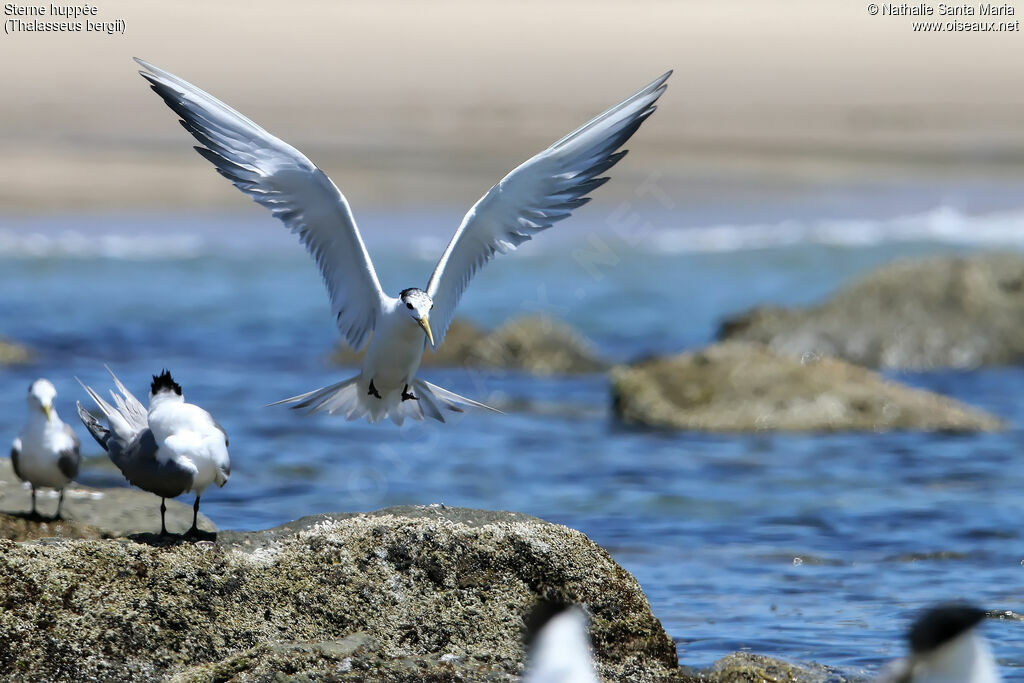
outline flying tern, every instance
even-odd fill
[[[602,175],[625,156],[626,150],[618,151],[654,111],[671,71],[565,136],[506,175],[469,209],[423,289],[409,286],[394,297],[384,293],[346,198],[329,178],[302,153],[197,86],[136,57],[150,86],[181,119],[180,123],[200,144],[194,149],[215,166],[217,171],[296,233],[318,264],[328,291],[336,324],[346,343],[358,351],[368,344],[360,374],[331,385],[277,402],[313,412],[322,411],[375,422],[388,418],[400,426],[405,418],[421,419],[428,417],[444,422],[443,410],[462,412],[464,407],[488,407],[415,377],[427,344],[436,350],[444,339],[458,301],[476,271],[496,254],[511,251],[590,201],[588,195],[610,179]]]

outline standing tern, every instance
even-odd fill
[[[27,400],[29,412],[26,424],[12,444],[10,456],[14,472],[18,478],[31,484],[32,516],[38,517],[36,505],[36,487],[47,487],[58,489],[60,493],[56,513],[53,519],[60,519],[65,488],[78,474],[80,463],[80,441],[71,427],[60,420],[53,402],[57,394],[55,387],[50,381],[41,378],[36,380],[29,386]]]
[[[528,651],[528,657],[522,683],[598,683],[592,649],[588,631],[589,619],[580,606],[557,600],[544,600],[535,607],[526,620],[527,629],[524,638]]]
[[[345,197],[328,177],[303,154],[230,107],[185,80],[136,58],[152,88],[181,119],[180,124],[199,141],[196,151],[214,165],[217,171],[295,232],[318,263],[329,294],[337,327],[348,345],[359,351],[369,341],[359,376],[277,402],[295,404],[292,408],[341,414],[352,420],[365,417],[372,423],[388,418],[400,426],[405,418],[444,420],[442,409],[461,412],[463,407],[488,407],[415,377],[428,342],[435,351],[442,343],[460,297],[477,270],[497,253],[509,252],[589,201],[587,195],[610,179],[601,176],[625,156],[626,150],[618,151],[655,110],[655,103],[665,90],[669,72],[575,130],[510,172],[470,209],[439,260],[425,290],[411,286],[394,297],[384,294]]]
[[[949,603],[934,606],[924,611],[914,622],[908,632],[910,655],[892,665],[878,678],[879,683],[999,683],[1001,679],[996,662],[987,641],[980,632],[979,626],[987,616],[985,611],[969,604]]]
[[[158,376],[153,376],[148,411],[108,368],[119,394],[110,391],[115,405],[110,405],[90,387],[81,384],[108,420],[109,428],[103,426],[78,403],[78,413],[85,426],[130,483],[161,498],[161,536],[167,535],[165,520],[166,498],[173,498],[190,491],[195,493],[192,527],[186,532],[190,537],[199,535],[197,520],[201,495],[211,483],[223,487],[230,475],[227,434],[208,412],[197,406],[184,401],[181,388],[166,370]]]

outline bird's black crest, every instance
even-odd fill
[[[157,376],[153,376],[153,380],[151,386],[151,394],[155,395],[162,391],[172,391],[178,395],[182,395],[182,391],[181,386],[174,381],[168,370],[164,369],[162,373]]]
[[[401,291],[399,297],[403,301],[407,295],[413,292],[422,292],[426,294],[423,290],[414,287],[412,288],[408,288]]]
[[[576,603],[566,600],[562,595],[552,595],[548,597],[541,598],[524,618],[525,630],[523,638],[524,644],[527,648],[531,647],[542,629],[555,617],[574,607]]]
[[[973,628],[986,617],[986,612],[974,606],[961,603],[949,603],[935,606],[922,613],[914,623],[909,632],[910,650],[915,654],[925,654],[933,651]]]

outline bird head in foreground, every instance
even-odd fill
[[[528,651],[526,670],[522,679],[524,683],[598,683],[588,632],[588,617],[580,606],[567,601],[546,599],[538,603],[526,618],[526,630],[524,641]]]
[[[41,378],[34,381],[29,387],[28,391],[27,402],[31,410],[37,410],[45,414],[47,421],[51,421],[54,415],[53,406],[53,401],[57,394],[55,387],[48,379]]]
[[[1001,680],[996,664],[986,641],[977,631],[977,627],[986,617],[985,611],[971,605],[960,603],[948,603],[934,606],[923,612],[912,625],[908,634],[911,655],[897,664],[895,671],[883,680],[901,683],[944,683],[954,681],[965,683],[996,683]]]
[[[400,302],[406,309],[408,314],[423,330],[426,335],[432,347],[434,343],[432,331],[429,322],[429,313],[433,306],[433,302],[430,296],[423,290],[416,288],[404,289],[400,294]]]
[[[174,381],[169,371],[165,369],[160,375],[155,375],[151,384],[150,399],[151,402],[158,397],[163,398],[174,398],[183,402],[182,387]]]

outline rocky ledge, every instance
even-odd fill
[[[573,328],[562,322],[546,316],[527,316],[514,319],[489,333],[464,320],[454,319],[443,343],[436,353],[429,350],[423,355],[422,367],[455,367],[520,371],[540,375],[574,374],[600,372],[607,369],[607,364],[598,354],[591,343]],[[362,354],[340,346],[332,355],[331,361],[340,365],[357,365],[361,362]]]
[[[781,352],[796,357],[809,354],[837,356],[867,367],[920,370],[1014,364],[1024,362],[1024,254],[999,253],[962,257],[942,257],[889,264],[846,286],[824,304],[802,310],[762,307],[724,321],[720,330],[720,339],[766,343]]]
[[[699,431],[744,432],[767,430],[794,431],[875,431],[904,430],[992,431],[1004,427],[1000,419],[938,394],[908,387],[888,380],[873,371],[834,358],[805,356],[801,361],[779,353],[765,345],[725,341],[702,350],[615,367],[611,372],[613,411],[625,423]]]
[[[524,617],[540,596],[577,600],[590,610],[594,649],[602,679],[619,681],[747,681],[770,671],[788,681],[821,681],[823,669],[796,667],[765,658],[732,655],[704,673],[680,670],[674,645],[652,613],[638,582],[582,533],[521,514],[428,506],[392,508],[366,514],[320,515],[262,532],[220,532],[215,541],[156,545],[128,540],[52,539],[19,543],[0,540],[0,678],[7,680],[103,680],[248,681],[295,680],[410,681],[513,681],[522,671]]]
[[[75,483],[67,488],[62,512],[65,520],[57,522],[30,520],[24,517],[31,509],[30,489],[16,479],[9,458],[0,458],[0,538],[19,540],[52,536],[75,538],[111,538],[133,534],[154,534],[160,530],[159,497],[135,488],[92,488]],[[192,517],[191,496],[184,496],[177,500],[167,500],[167,527],[170,532],[184,531],[191,525]],[[37,512],[45,518],[54,514],[57,504],[57,492],[41,488],[37,494]],[[216,526],[201,512],[197,523],[200,529],[209,532],[216,531]]]

